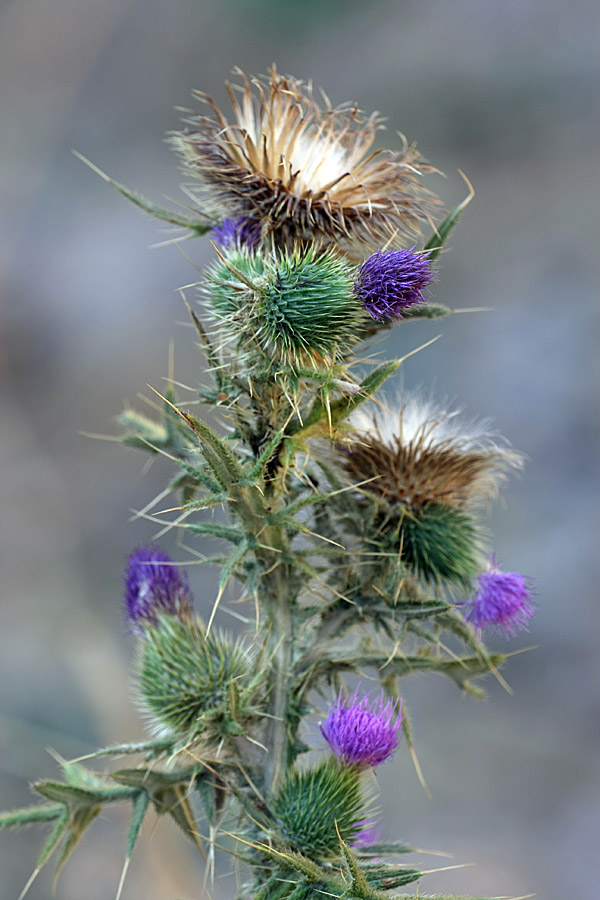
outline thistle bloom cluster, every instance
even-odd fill
[[[495,558],[491,559],[489,570],[478,575],[479,588],[474,598],[465,607],[465,616],[480,632],[487,627],[500,631],[509,636],[514,636],[518,630],[527,630],[528,623],[535,611],[533,603],[533,590],[530,579],[513,572],[501,572]]]
[[[360,768],[374,768],[390,758],[398,744],[398,732],[402,723],[401,703],[381,696],[371,700],[369,693],[361,698],[358,691],[350,697],[345,697],[340,693],[336,702],[329,711],[328,717],[319,727],[335,756],[347,765],[355,765]]]
[[[166,553],[157,548],[147,547],[140,547],[130,554],[125,584],[125,605],[127,617],[133,626],[157,622],[158,615],[167,614],[182,619],[190,615],[193,600],[187,576],[177,567]]]
[[[213,236],[215,240],[226,248],[238,245],[253,249],[256,247],[260,239],[260,228],[257,222],[241,217],[227,219],[217,226],[213,227]]]
[[[383,252],[379,250],[368,258],[360,267],[355,289],[365,308],[373,318],[380,321],[389,318],[401,318],[404,311],[424,301],[423,289],[434,280],[426,254],[416,252],[412,249]]]
[[[169,817],[211,862],[234,828],[236,855],[243,863],[237,900],[381,899],[384,891],[400,889],[405,900],[417,900],[424,871],[388,860],[407,846],[380,841],[372,828],[370,772],[391,758],[411,724],[399,698],[399,680],[415,673],[442,673],[464,691],[482,697],[478,680],[501,667],[504,656],[486,651],[481,634],[490,627],[514,636],[533,615],[533,591],[527,578],[486,563],[489,539],[483,519],[509,473],[522,467],[522,458],[488,427],[407,391],[393,404],[378,393],[403,360],[375,361],[365,340],[405,319],[450,314],[449,308],[428,303],[440,253],[467,200],[434,226],[437,201],[424,178],[436,171],[406,142],[399,150],[372,150],[383,121],[378,114],[315,99],[311,85],[272,70],[266,78],[241,77],[241,86],[227,86],[233,112],[225,115],[207,95],[197,94],[207,108],[171,138],[189,181],[186,191],[198,208],[190,218],[155,207],[118,184],[119,190],[159,218],[186,227],[191,237],[210,234],[215,252],[198,285],[199,315],[190,304],[192,322],[207,362],[196,399],[213,411],[204,420],[178,400],[172,380],[156,422],[129,409],[121,418],[125,444],[167,459],[177,472],[155,502],[172,493],[173,501],[156,520],[162,532],[176,529],[186,547],[199,538],[217,542],[214,554],[202,544],[195,558],[219,568],[218,591],[207,578],[202,582],[208,622],[195,615],[189,578],[161,548],[140,546],[129,557],[124,604],[137,653],[132,682],[150,734],[146,742],[100,750],[101,758],[129,756],[99,777],[75,763],[63,765],[63,780],[34,783],[43,804],[0,816],[0,825],[54,822],[42,860],[61,845],[59,866],[104,805],[125,801],[133,812],[126,845],[128,862],[147,813]],[[316,748],[306,740],[316,703],[334,684],[339,693],[320,726],[322,739]],[[367,673],[380,687],[372,693],[347,693],[343,681]],[[243,624],[244,634],[234,637],[219,627],[225,611]],[[401,778],[412,777],[405,754]]]

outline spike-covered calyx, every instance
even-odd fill
[[[207,635],[202,623],[195,621],[184,623],[170,617],[161,617],[156,628],[149,630],[141,646],[138,679],[138,691],[141,704],[157,734],[185,742],[198,740],[213,743],[224,738],[243,734],[251,721],[257,722],[262,715],[260,681],[255,670],[257,658],[244,644],[219,631]]]
[[[238,338],[246,352],[259,352],[266,361],[262,366],[268,368],[273,361],[293,366],[315,364],[320,367],[339,358],[350,345],[356,342],[364,311],[353,290],[352,269],[347,262],[329,252],[322,252],[311,248],[268,255],[260,255],[238,246],[225,255],[210,269],[203,289],[213,316],[230,340]]]
[[[358,769],[345,767],[333,760],[328,760],[315,767],[301,771],[291,770],[281,788],[273,800],[273,810],[277,828],[283,840],[295,850],[315,858],[337,856],[339,852],[339,839],[349,842],[353,841],[363,827],[367,805],[362,794]]]

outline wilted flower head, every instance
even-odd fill
[[[534,614],[532,581],[517,573],[500,571],[496,560],[493,556],[490,564],[489,571],[481,573],[478,577],[479,589],[475,597],[465,608],[465,616],[479,632],[488,626],[513,637],[518,630],[527,630],[528,621]]]
[[[340,459],[344,468],[358,482],[365,482],[363,489],[381,498],[389,505],[399,504],[418,509],[430,504],[461,507],[490,501],[497,493],[498,487],[508,468],[521,468],[522,460],[519,454],[498,443],[488,431],[488,422],[472,423],[460,421],[458,412],[447,411],[415,398],[408,398],[397,413],[375,405],[358,411],[349,422],[355,427],[351,442],[341,445]]]
[[[130,554],[125,585],[125,605],[128,618],[132,624],[156,623],[158,615],[162,613],[184,618],[189,615],[193,600],[187,577],[172,561],[168,555],[159,549],[148,547],[140,547]]]
[[[365,243],[375,247],[399,232],[418,232],[420,222],[430,220],[433,195],[419,184],[421,175],[436,170],[419,159],[416,148],[405,146],[401,152],[370,151],[377,131],[382,127],[382,119],[375,113],[367,118],[351,103],[333,108],[325,97],[323,108],[314,97],[311,84],[278,74],[274,67],[267,78],[248,78],[238,69],[244,87],[227,87],[234,115],[230,122],[211,98],[199,91],[196,95],[212,109],[212,115],[193,115],[188,121],[189,129],[172,137],[175,149],[182,155],[186,171],[199,178],[204,188],[204,198],[223,219],[241,216],[258,224],[263,236],[271,235],[276,245],[290,246],[298,241]]]
[[[320,726],[321,732],[328,742],[334,754],[346,764],[365,768],[378,766],[392,755],[398,744],[398,732],[402,723],[401,704],[381,695],[373,701],[368,693],[361,698],[358,691],[350,697],[343,697],[341,691],[335,704],[331,706],[327,718]]]
[[[424,301],[423,290],[433,279],[427,255],[413,250],[383,251],[379,250],[368,258],[360,268],[355,290],[365,308],[373,318],[379,321],[390,318],[401,318],[404,310]]]

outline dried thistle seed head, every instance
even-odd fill
[[[374,406],[357,412],[351,420],[354,430],[349,441],[340,446],[340,458],[347,473],[357,482],[368,482],[363,489],[379,497],[388,505],[399,504],[418,509],[430,504],[459,507],[486,504],[497,495],[499,486],[509,469],[522,468],[522,456],[502,445],[489,431],[487,422],[470,423],[459,420],[457,412],[447,412],[429,403],[412,398],[405,401],[397,412]]]
[[[273,66],[267,78],[249,78],[237,69],[244,86],[227,86],[234,113],[230,122],[210,97],[198,91],[199,98],[209,106],[211,114],[190,116],[187,131],[172,135],[172,144],[182,157],[185,171],[195,176],[202,185],[199,202],[207,203],[223,219],[240,217],[258,224],[263,237],[289,248],[298,242],[347,243],[347,248],[354,247],[360,258],[398,234],[419,233],[421,221],[430,221],[436,202],[434,195],[420,184],[423,175],[436,170],[421,160],[415,148],[405,145],[400,152],[370,149],[383,121],[376,112],[367,117],[351,103],[333,109],[326,97],[322,107],[313,96],[312,85],[278,73]]]
[[[217,630],[207,636],[203,625],[198,621],[183,623],[172,617],[160,616],[156,627],[146,630],[141,647],[138,681],[140,701],[157,733],[183,740],[201,739],[209,743],[242,733],[253,718],[261,716],[259,697],[260,687],[255,671],[256,661],[253,652],[242,643]]]
[[[312,365],[319,367],[330,364],[357,340],[365,315],[361,304],[354,292],[351,266],[331,252],[307,248],[268,254],[251,252],[246,248],[238,247],[228,253],[209,270],[204,290],[214,317],[233,336],[258,346],[269,362],[286,363],[292,367]]]
[[[478,591],[474,598],[465,607],[465,618],[473,624],[479,633],[487,627],[511,637],[519,630],[527,630],[528,621],[534,614],[535,610],[533,602],[534,591],[531,579],[514,572],[502,572],[493,556],[487,571],[478,575]]]
[[[358,768],[342,766],[335,760],[329,760],[313,768],[309,768],[303,771],[291,770],[273,801],[273,811],[277,828],[285,842],[295,850],[308,855],[312,859],[324,858],[340,855],[339,837],[350,843],[356,838],[364,824],[367,805],[362,795]]]

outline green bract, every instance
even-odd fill
[[[403,561],[420,577],[427,583],[448,582],[467,589],[483,564],[478,532],[474,520],[465,512],[455,507],[432,504],[419,509],[406,511],[400,525],[400,537]]]
[[[282,837],[294,850],[310,855],[324,857],[339,854],[340,840],[351,841],[356,835],[365,816],[365,803],[361,794],[360,777],[355,768],[341,766],[337,761],[329,760],[316,767],[301,771],[295,770],[291,771],[273,802],[275,821]]]
[[[243,733],[248,722],[260,714],[257,686],[253,669],[255,662],[251,653],[241,643],[218,631],[206,636],[203,627],[197,623],[183,623],[172,616],[162,616],[157,626],[147,626],[142,644],[139,671],[139,693],[143,706],[150,716],[157,732],[181,740],[212,740]]]
[[[324,362],[335,360],[356,341],[366,314],[354,293],[353,267],[332,252],[323,252],[311,247],[262,256],[245,249],[235,248],[210,269],[204,290],[209,297],[208,304],[220,325],[229,336],[247,348],[253,345],[260,350],[269,364],[272,359],[295,367],[309,365],[322,366]]]

